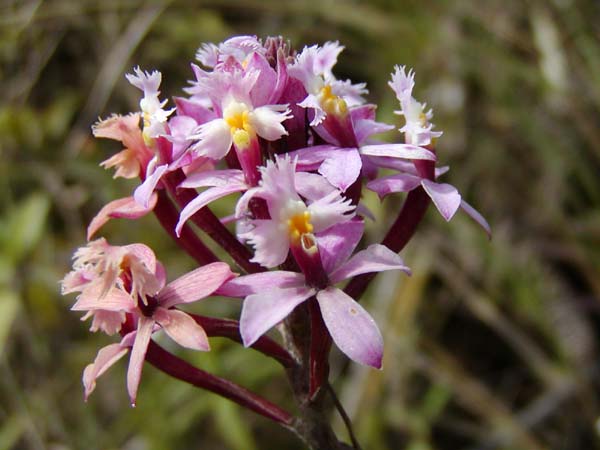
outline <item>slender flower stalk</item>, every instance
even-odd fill
[[[190,313],[189,315],[203,328],[209,337],[225,337],[234,341],[241,343],[243,342],[239,329],[239,322],[234,320],[209,317]],[[256,341],[251,347],[263,354],[273,358],[279,362],[282,366],[287,368],[291,367],[294,363],[293,359],[287,350],[286,350],[275,341],[264,335]]]

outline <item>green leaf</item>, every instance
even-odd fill
[[[212,400],[215,402],[215,417],[220,436],[227,443],[226,447],[235,450],[254,450],[257,448],[251,432],[247,424],[240,415],[239,407],[228,400],[220,397],[216,397]]]
[[[17,314],[19,306],[19,297],[14,291],[8,290],[2,290],[0,293],[0,356],[3,355],[5,343],[10,331],[13,322]]]
[[[0,254],[0,286],[6,286],[12,283],[15,276],[15,268],[12,260],[5,255]]]
[[[45,222],[47,217],[50,206],[50,199],[45,195],[41,193],[34,193],[24,200],[9,213],[4,245],[5,245],[6,253],[15,263],[25,256],[36,244],[43,234]]]
[[[13,415],[4,420],[1,428],[0,429],[0,449],[7,449],[14,448],[14,446],[20,438],[25,431],[25,421],[22,416]]]

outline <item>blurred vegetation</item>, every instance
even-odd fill
[[[0,1],[0,277],[0,449],[301,449],[295,438],[274,425],[215,396],[199,392],[146,367],[137,408],[128,407],[123,362],[103,377],[88,404],[82,402],[81,370],[110,339],[90,332],[69,309],[72,298],[60,298],[58,282],[69,268],[71,252],[84,242],[84,227],[104,203],[130,192],[133,184],[114,180],[96,164],[119,149],[114,142],[92,141],[89,126],[100,116],[136,110],[139,92],[128,85],[123,75],[135,65],[164,72],[163,95],[177,95],[192,75],[189,65],[200,42],[217,42],[233,34],[285,35],[297,46],[338,39],[346,46],[336,74],[369,83],[371,101],[379,103],[381,116],[393,122],[394,100],[386,84],[394,64],[407,64],[417,72],[417,95],[434,108],[436,125],[445,133],[438,146],[442,161],[453,166],[447,177],[489,219],[495,233],[491,242],[468,220],[459,216],[447,225],[432,211],[403,255],[413,270],[413,277],[380,276],[365,300],[384,332],[386,345],[384,370],[379,372],[348,364],[337,352],[333,354],[332,379],[366,449],[598,449],[600,279],[600,7],[596,0],[458,0],[454,1],[330,0],[148,1],[4,0]],[[231,378],[291,408],[287,386],[277,367],[255,353],[216,339],[211,354],[182,354],[200,366]],[[122,244],[143,240],[165,263],[171,279],[192,267],[150,217],[136,222],[114,221],[103,230],[110,242]],[[387,199],[375,212],[388,217],[368,228],[372,240],[381,236],[401,198]],[[207,301],[197,311],[237,317],[238,303]],[[334,418],[341,437],[345,433],[341,422]]]

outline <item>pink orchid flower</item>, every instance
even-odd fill
[[[268,161],[266,167],[260,167],[262,178],[258,187],[248,190],[240,199],[236,208],[237,217],[243,216],[249,202],[254,196],[266,200],[270,219],[252,219],[247,222],[251,229],[238,235],[242,239],[249,242],[255,249],[255,257],[251,260],[269,268],[274,267],[284,262],[290,249],[308,247],[308,241],[313,241],[313,233],[319,233],[336,224],[346,222],[352,218],[354,208],[348,199],[344,199],[338,190],[330,188],[326,193],[321,191],[314,196],[318,197],[311,202],[312,195],[307,188],[302,189],[309,203],[301,199],[297,186],[296,163],[287,157],[276,157],[275,162]],[[319,190],[317,182],[312,188]]]
[[[244,276],[231,280],[218,290],[218,294],[236,297],[245,297],[240,320],[240,330],[245,346],[250,346],[261,336],[291,313],[299,305],[315,295],[325,324],[333,340],[341,351],[356,362],[376,368],[381,368],[383,349],[383,339],[375,321],[365,309],[335,285],[342,281],[360,274],[392,270],[399,270],[410,274],[409,268],[403,264],[402,258],[382,245],[374,244],[350,257],[357,245],[363,233],[363,222],[354,220],[333,227],[317,238],[320,255],[329,283],[321,288],[308,285],[304,275],[296,272],[282,271],[275,271]]]
[[[428,145],[443,133],[431,131],[433,126],[429,121],[433,116],[431,109],[425,113],[425,104],[420,103],[411,96],[414,85],[414,73],[411,69],[406,75],[405,68],[396,66],[389,85],[394,90],[401,105],[401,110],[397,112],[406,118],[406,125],[399,130],[405,133],[405,140],[410,144],[395,144],[363,147],[362,154],[370,157],[370,163],[376,166],[394,169],[399,173],[372,180],[367,184],[367,188],[377,193],[381,199],[392,192],[408,192],[420,186],[422,187],[444,219],[449,222],[457,211],[459,207],[491,236],[490,226],[482,215],[463,199],[455,187],[446,183],[439,183],[433,180],[423,177],[413,164],[406,164],[406,156],[414,151],[415,145]],[[447,168],[435,169],[434,177],[436,178],[447,171]]]
[[[290,76],[301,81],[307,93],[306,99],[297,104],[304,108],[310,108],[314,115],[310,123],[311,126],[316,126],[322,123],[328,115],[344,116],[350,107],[364,103],[362,96],[368,92],[364,83],[354,85],[349,81],[340,81],[333,76],[332,69],[337,61],[337,57],[344,48],[337,42],[327,42],[322,47],[316,45],[304,48],[302,52],[297,56],[295,62],[287,69]]]

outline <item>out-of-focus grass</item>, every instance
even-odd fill
[[[403,255],[414,272],[413,278],[381,276],[364,300],[382,327],[387,345],[383,372],[375,372],[347,363],[334,351],[332,377],[365,449],[585,449],[598,447],[598,335],[600,288],[600,10],[595,0],[431,1],[223,1],[219,2],[161,1],[4,1],[0,7],[0,79],[3,91],[0,114],[0,448],[36,449],[301,448],[294,438],[273,425],[218,398],[165,378],[150,367],[146,368],[137,409],[128,407],[124,384],[124,363],[104,375],[87,405],[81,399],[80,372],[109,338],[90,334],[69,308],[72,299],[60,298],[57,282],[68,269],[71,250],[84,243],[85,224],[105,202],[131,191],[132,184],[115,181],[96,164],[118,149],[111,142],[93,142],[88,129],[97,116],[137,109],[138,94],[122,77],[135,65],[163,71],[165,95],[176,95],[191,75],[189,64],[200,42],[220,40],[234,34],[283,34],[299,47],[306,43],[340,40],[347,47],[338,64],[338,76],[366,81],[383,117],[393,122],[394,99],[385,83],[394,64],[407,64],[417,71],[417,95],[434,108],[436,125],[445,132],[439,144],[440,159],[453,167],[447,177],[492,223],[495,238],[490,242],[463,216],[446,225],[433,211]],[[200,366],[231,378],[291,407],[286,383],[274,364],[266,363],[259,355],[216,339],[209,355],[184,354]],[[105,228],[110,241],[121,244],[142,240],[154,248],[173,278],[191,267],[150,217],[133,223],[115,221]],[[381,235],[401,199],[392,197],[373,209],[384,218],[368,229],[373,240]],[[202,312],[237,317],[238,303],[209,301],[199,307]]]

